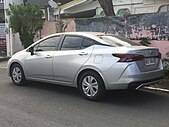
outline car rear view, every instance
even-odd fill
[[[102,36],[103,40],[104,40],[110,44],[114,45],[114,44],[118,46],[118,50],[119,51],[115,52],[112,51],[112,57],[117,58],[117,62],[108,70],[104,72],[106,83],[106,89],[123,89],[132,88],[137,89],[143,86],[154,84],[158,82],[163,76],[163,69],[161,59],[161,54],[157,48],[148,47],[142,46],[133,42],[123,39],[119,37],[109,36]],[[126,50],[126,52],[122,52],[122,50]]]

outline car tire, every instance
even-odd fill
[[[78,83],[79,89],[82,95],[87,99],[93,101],[98,101],[104,99],[105,95],[106,95],[106,91],[104,83],[102,79],[99,74],[93,71],[88,71],[86,72],[85,72],[81,75]]]
[[[12,64],[11,71],[11,78],[14,84],[20,86],[27,84],[26,83],[26,81],[23,69],[22,68],[19,64],[14,64],[13,66]]]

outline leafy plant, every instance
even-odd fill
[[[162,62],[164,70],[165,77],[169,78],[169,61],[168,56],[169,58],[169,52],[166,53],[167,60],[166,58],[162,59]]]
[[[169,77],[169,60],[167,59],[163,59],[162,62],[164,70],[165,77]]]
[[[15,34],[17,32],[18,32],[20,36],[20,39],[24,48],[26,48],[34,42],[34,37],[36,33],[37,32],[43,28],[43,26],[44,22],[42,18],[44,14],[43,13],[39,6],[35,4],[26,3],[18,5],[12,4],[9,5],[10,9],[7,10],[7,14],[11,17],[9,18],[10,26]]]

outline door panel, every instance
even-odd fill
[[[74,79],[76,75],[85,62],[89,59],[93,50],[93,46],[92,46],[88,48],[83,50],[75,50],[57,51],[55,55],[54,54],[53,67],[54,76],[55,80],[59,81],[72,82]]]
[[[41,52],[37,52],[33,55],[32,56],[30,55],[26,60],[26,72],[28,77],[36,78],[40,78],[52,80],[54,79],[53,74],[52,66],[53,60],[53,56],[56,51],[43,51]]]
[[[52,80],[54,80],[53,73],[53,56],[56,52],[60,43],[60,41],[61,37],[59,36],[52,36],[54,37],[50,37],[43,40],[39,43],[37,44],[33,47],[34,51],[34,55],[30,55],[26,60],[26,72],[28,77],[37,78]]]

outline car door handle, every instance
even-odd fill
[[[81,56],[86,55],[88,55],[88,53],[84,52],[82,52],[78,54]]]
[[[51,58],[53,57],[51,55],[47,55],[45,58],[48,58],[46,59]]]

